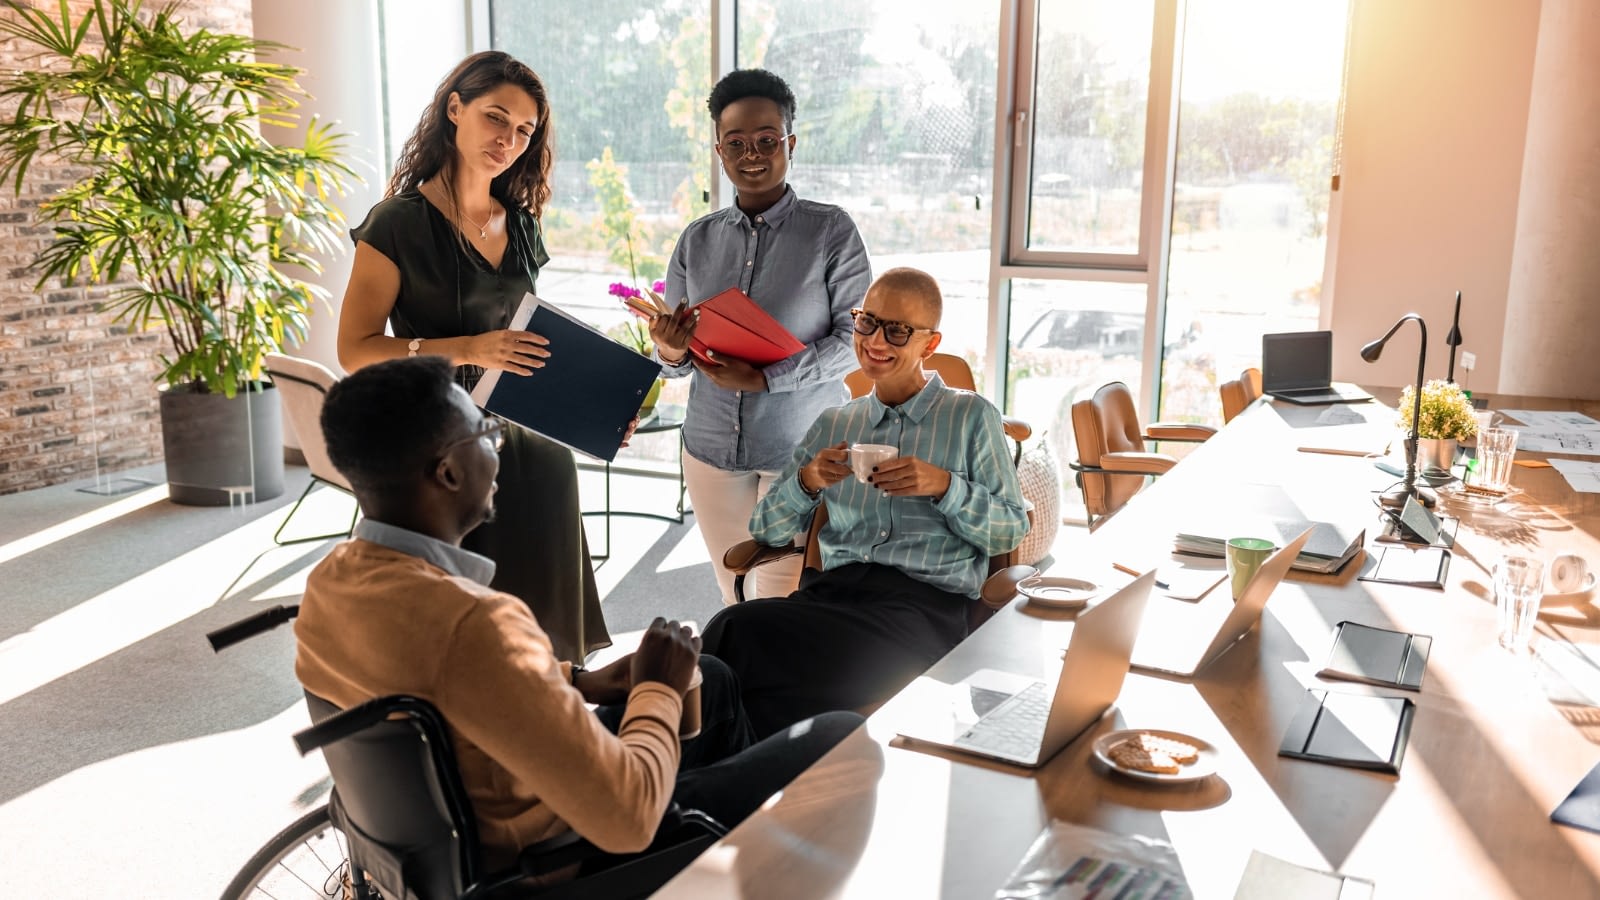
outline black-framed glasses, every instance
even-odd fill
[[[446,444],[438,453],[438,458],[442,459],[458,446],[485,438],[489,439],[490,445],[496,453],[501,451],[505,443],[504,420],[494,417],[487,417],[483,426],[469,435]]]
[[[905,346],[914,334],[921,332],[933,333],[937,329],[916,327],[903,322],[881,319],[860,308],[854,308],[850,311],[854,324],[855,332],[863,336],[869,336],[882,329],[885,340],[890,344],[896,346]]]
[[[753,139],[734,137],[722,141],[717,145],[718,151],[725,159],[738,160],[753,152],[759,158],[769,158],[776,154],[786,141],[793,133],[780,134],[771,131],[758,133]]]

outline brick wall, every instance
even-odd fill
[[[99,302],[112,290],[109,286],[64,286],[57,281],[39,285],[30,263],[49,240],[50,230],[34,221],[38,202],[74,179],[71,169],[39,160],[18,194],[8,184],[0,186],[0,494],[75,480],[103,472],[159,461],[162,454],[156,390],[159,356],[171,350],[165,333],[135,334],[98,311]],[[251,26],[251,0],[191,0],[181,6],[196,26],[247,34]],[[31,64],[14,39],[0,40],[0,70]],[[33,6],[54,12],[57,0],[33,0]],[[72,0],[75,15],[90,7],[86,0]],[[13,11],[0,7],[0,16],[16,16]]]

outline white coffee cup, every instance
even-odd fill
[[[1584,558],[1574,553],[1563,553],[1553,558],[1548,571],[1548,587],[1553,591],[1559,593],[1569,593],[1581,590],[1587,582],[1589,575],[1588,564]]]
[[[857,443],[850,446],[849,451],[850,466],[859,482],[866,483],[876,465],[899,456],[898,448],[892,445],[865,443]]]

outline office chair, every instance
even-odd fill
[[[1219,386],[1225,423],[1230,422],[1263,394],[1260,369],[1253,367],[1249,367],[1242,371],[1238,379],[1226,382]]]
[[[640,854],[609,855],[571,832],[524,848],[513,867],[497,872],[486,872],[468,794],[463,786],[444,719],[428,701],[408,696],[381,697],[344,711],[307,692],[308,707],[316,724],[294,736],[302,755],[320,747],[335,784],[329,809],[333,822],[347,838],[351,881],[365,881],[385,898],[425,900],[476,900],[515,884],[515,897],[647,897],[727,831],[719,823],[699,811],[670,808],[652,848]],[[521,881],[576,868],[583,873],[576,879],[531,886]]]
[[[1145,441],[1204,441],[1217,431],[1204,425],[1154,423],[1147,429],[1141,429],[1131,393],[1123,382],[1113,382],[1100,387],[1091,398],[1072,403],[1071,414],[1079,460],[1070,464],[1083,495],[1091,531],[1118,510],[1144,486],[1147,476],[1160,475],[1171,469],[1178,461],[1174,456],[1145,451]]]
[[[938,372],[945,385],[959,390],[976,391],[975,379],[970,366],[964,358],[950,354],[935,352],[924,360],[924,367]],[[1014,442],[1014,462],[1021,458],[1022,443],[1032,435],[1032,427],[1024,420],[1002,415],[1002,423],[1006,433]],[[852,398],[863,397],[872,390],[872,382],[858,369],[846,375],[845,382]]]
[[[224,590],[218,599],[226,598],[244,577],[268,552],[281,547],[350,536],[359,514],[350,485],[329,460],[320,423],[320,414],[327,391],[339,378],[318,362],[274,352],[265,356],[265,369],[272,380],[287,418],[292,425],[311,475],[306,487],[279,525],[273,536],[273,546],[257,554]],[[341,531],[283,539],[285,530],[311,491],[319,485],[328,485],[351,497],[353,507],[349,524]]]

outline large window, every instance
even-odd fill
[[[810,0],[737,0],[738,66],[767,68],[785,78],[797,94],[797,145],[790,181],[801,196],[845,207],[861,230],[876,273],[901,264],[924,269],[938,279],[945,296],[943,351],[966,357],[981,377],[989,303],[988,285],[994,145],[993,133],[998,34],[996,10],[989,4],[930,4],[916,0]]]

